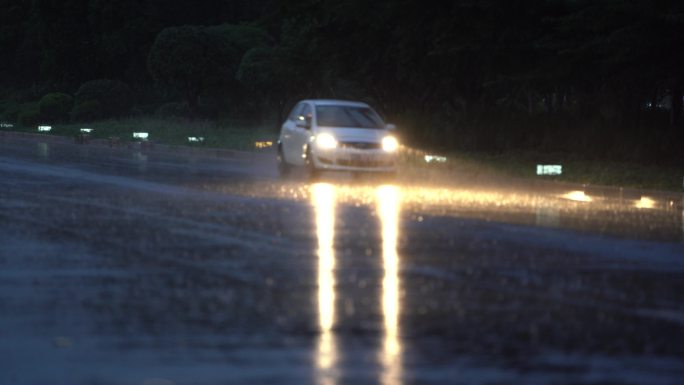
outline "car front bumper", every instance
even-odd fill
[[[339,171],[387,172],[392,172],[396,171],[396,154],[386,152],[382,150],[365,150],[336,148],[331,150],[319,150],[312,154],[315,167],[320,170]]]

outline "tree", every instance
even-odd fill
[[[228,38],[215,31],[200,27],[190,26],[166,28],[157,36],[148,56],[148,68],[153,78],[158,82],[178,91],[185,99],[192,113],[197,114],[200,94],[228,85],[234,80],[239,56],[236,50],[232,47]]]
[[[26,34],[26,21],[30,8],[28,2],[20,0],[0,0],[0,7],[3,11],[0,14],[0,51],[3,57],[0,61],[0,80],[3,84],[16,83],[23,79],[17,79],[17,75],[13,70],[12,65],[21,46]],[[14,60],[9,59],[14,57]]]
[[[102,118],[106,118],[119,117],[128,114],[135,101],[133,92],[129,86],[121,81],[108,79],[98,79],[86,82],[81,85],[76,93],[76,107],[73,113],[75,117]]]
[[[286,67],[284,62],[282,49],[275,47],[255,47],[248,51],[243,57],[236,75],[237,80],[249,90],[254,95],[257,100],[263,100],[275,107],[277,115],[277,123],[283,122],[284,109],[292,96],[288,93]]]
[[[70,112],[73,105],[73,97],[67,94],[56,92],[58,93],[49,93],[42,97],[38,105],[39,107],[40,116],[50,122],[60,123],[68,121]]]

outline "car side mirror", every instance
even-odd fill
[[[297,117],[296,123],[297,127],[305,128],[306,129],[310,129],[311,127],[311,117],[301,115]]]
[[[385,127],[387,131],[388,130],[391,131],[395,131],[397,128],[395,124],[388,123]]]

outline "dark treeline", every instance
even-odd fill
[[[549,153],[565,153],[592,158],[680,163],[684,160],[684,129],[682,125],[682,91],[684,87],[684,2],[677,0],[454,0],[450,2],[403,0],[198,0],[0,0],[0,94],[4,119],[30,125],[41,119],[83,121],[135,114],[157,114],[276,123],[297,99],[307,97],[366,99],[400,127],[407,139],[433,148],[496,152],[530,150]]]

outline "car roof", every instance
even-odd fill
[[[343,100],[329,99],[308,99],[301,102],[307,102],[313,104],[317,106],[322,105],[350,106],[359,107],[369,107],[369,105],[365,103],[356,101]]]

